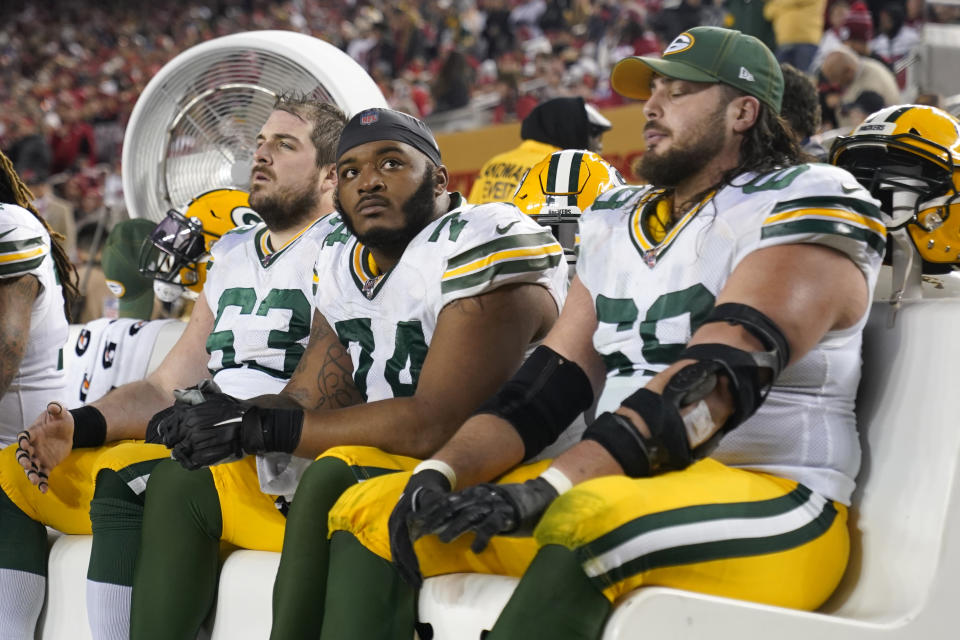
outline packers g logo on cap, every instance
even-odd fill
[[[684,32],[677,36],[663,52],[663,56],[684,51],[692,47],[695,41],[694,37],[688,32]]]
[[[115,280],[109,280],[109,279],[105,281],[108,288],[114,296],[118,298],[122,298],[125,294],[125,289],[124,285],[120,282]]]

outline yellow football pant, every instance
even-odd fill
[[[119,473],[137,494],[142,493],[147,479],[138,470],[141,463],[169,457],[170,453],[167,447],[136,440],[126,440],[95,448],[83,448],[72,451],[67,458],[53,469],[48,479],[48,492],[42,493],[30,482],[16,458],[17,444],[12,444],[0,451],[0,487],[13,503],[31,519],[67,534],[91,534],[90,502],[93,497],[97,474],[104,469],[110,469]]]
[[[261,490],[254,456],[248,456],[238,461],[210,467],[220,504],[223,528],[221,539],[242,548],[248,549],[281,552],[286,519],[276,506],[275,502],[277,497],[264,494]]]
[[[330,512],[328,527],[330,534],[337,530],[344,530],[353,534],[366,548],[387,560],[391,560],[387,522],[390,514],[419,460],[385,453],[372,447],[339,447],[325,452],[322,457],[336,457],[347,463],[360,478],[365,473],[372,478],[386,471],[399,471],[359,483],[346,491]],[[474,534],[467,534],[447,544],[441,543],[436,536],[427,536],[416,541],[414,547],[420,560],[422,575],[427,576],[463,572],[519,576],[524,572],[536,553],[537,545],[532,537],[494,537],[486,549],[478,555],[469,550]],[[520,467],[506,474],[497,481],[502,483],[521,482],[536,477],[549,466],[549,461],[545,460]]]
[[[558,544],[576,552],[586,575],[612,601],[641,586],[658,585],[812,611],[825,601],[841,579],[849,553],[846,507],[828,500],[791,480],[729,467],[707,458],[684,470],[641,480],[612,475],[581,483],[555,501],[546,512],[532,538],[495,537],[483,554],[473,554],[469,549],[472,533],[446,545],[430,535],[414,543],[424,576],[458,572],[493,573],[520,577],[540,546]],[[373,553],[390,560],[387,520],[411,474],[397,473],[365,482],[349,489],[330,512],[329,531],[347,530]],[[544,462],[516,468],[498,482],[520,482],[539,475],[548,464]],[[360,447],[336,450],[336,456],[360,465],[369,463]]]

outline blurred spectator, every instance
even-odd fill
[[[78,274],[78,284],[81,297],[78,303],[79,313],[75,310],[71,315],[75,322],[82,324],[101,317],[117,318],[117,301],[108,288],[101,264],[101,251],[107,236],[106,230],[94,222],[78,226],[77,233],[75,266]]]
[[[871,56],[871,49],[870,44],[873,39],[873,21],[872,16],[866,4],[860,0],[856,0],[850,6],[844,26],[844,44],[862,56]]]
[[[789,63],[799,70],[806,71],[810,69],[824,30],[824,16],[827,0],[766,0],[764,7],[764,16],[772,23],[776,41],[776,57],[782,63]]]
[[[866,90],[861,92],[851,103],[843,104],[841,108],[841,113],[848,123],[851,128],[855,127],[865,120],[869,115],[887,106],[882,96],[876,92],[871,90]]]
[[[842,46],[827,55],[821,68],[821,72],[827,81],[836,87],[837,95],[829,106],[834,107],[854,103],[861,92],[869,90],[881,95],[885,104],[898,104],[902,99],[895,79],[891,71],[881,63],[871,58],[859,55],[848,47]],[[837,113],[837,125],[846,128],[851,126],[852,118],[842,113]]]
[[[735,29],[758,38],[772,51],[776,51],[776,41],[772,24],[764,15],[764,3],[760,0],[727,0],[724,5],[729,15],[724,26]]]
[[[76,169],[83,165],[92,166],[96,163],[96,152],[93,129],[90,123],[81,119],[78,109],[79,105],[75,99],[68,97],[72,94],[64,94],[65,100],[57,113],[63,125],[52,133],[50,141],[53,156],[51,166],[52,173],[57,173],[67,170]]]
[[[784,90],[781,111],[781,115],[789,124],[804,150],[818,161],[826,161],[827,152],[816,136],[821,124],[821,110],[817,88],[809,77],[788,63],[782,63],[781,68],[784,80]]]
[[[493,123],[500,123],[512,120],[523,120],[533,109],[537,104],[536,98],[529,94],[521,94],[519,86],[519,74],[516,72],[500,73],[496,85],[496,92],[499,98],[493,113]]]
[[[925,0],[906,0],[905,7],[905,24],[919,32],[925,19]]]
[[[709,25],[715,16],[712,11],[704,11],[705,1],[709,4],[710,0],[681,0],[674,6],[664,8],[661,12],[650,19],[650,25],[662,41],[668,42],[681,33],[693,27],[703,25]]]
[[[850,5],[849,0],[830,0],[827,9],[825,30],[822,36],[810,70],[819,68],[826,55],[844,43],[847,37],[846,23],[850,12]]]
[[[453,50],[448,53],[441,66],[431,91],[434,103],[434,112],[442,112],[464,107],[469,104],[473,77],[473,71],[465,55],[457,50]]]
[[[26,184],[35,197],[33,204],[52,229],[64,237],[62,244],[68,256],[73,259],[76,253],[76,226],[73,206],[67,201],[57,196],[47,181],[46,171],[30,174],[29,178],[22,173],[21,174]]]
[[[75,212],[76,222],[81,225],[90,222],[96,223],[102,219],[108,229],[111,225],[109,213],[104,203],[103,196],[99,188],[94,185],[84,190],[81,196],[79,206]]]
[[[537,105],[523,121],[521,128],[521,144],[515,148],[491,158],[481,168],[477,179],[472,187],[467,200],[472,204],[510,200],[526,172],[547,155],[561,149],[586,149],[602,145],[602,134],[610,128],[610,122],[591,107],[589,111],[583,98],[571,98],[556,98]]]
[[[906,16],[903,5],[897,2],[890,2],[882,7],[878,15],[878,34],[871,42],[872,51],[883,58],[892,65],[911,52],[920,42],[920,35],[918,31],[905,23]]]
[[[13,113],[11,120],[11,126],[8,136],[10,143],[5,151],[18,173],[27,184],[45,180],[49,174],[52,158],[50,145],[42,133],[40,123],[29,116],[23,114]]]

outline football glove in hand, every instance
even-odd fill
[[[183,431],[181,427],[181,420],[184,408],[200,404],[204,401],[207,396],[221,392],[219,386],[211,379],[204,379],[196,386],[184,389],[174,389],[173,394],[175,399],[174,404],[154,414],[148,422],[145,437],[146,442],[156,444],[163,444],[172,449],[183,437]]]
[[[445,512],[445,504],[451,487],[450,482],[442,473],[434,469],[425,469],[412,475],[389,518],[388,527],[392,559],[393,563],[403,580],[415,588],[420,588],[423,582],[418,559],[413,547],[413,542],[424,535],[433,532],[428,524],[438,520],[446,520],[436,512]]]
[[[479,553],[484,550],[493,536],[503,534],[519,536],[530,536],[549,504],[559,495],[553,486],[542,478],[535,478],[520,484],[481,484],[470,487],[450,496],[447,501],[450,510],[444,523],[431,522],[441,541],[448,542],[469,531],[474,532],[475,538],[471,545],[472,552]]]
[[[239,460],[246,454],[260,453],[265,450],[262,431],[257,409],[248,403],[222,393],[207,394],[203,403],[179,408],[177,426],[171,430],[171,436],[178,440],[171,446],[171,441],[164,440],[166,445],[172,448],[173,457],[187,469],[193,470],[220,463]]]

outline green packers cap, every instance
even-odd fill
[[[119,317],[135,318],[149,320],[152,314],[154,300],[153,279],[143,275],[138,270],[140,250],[144,240],[156,226],[154,222],[144,219],[124,220],[116,224],[105,242],[101,257],[102,267],[108,288],[119,299],[118,308]]]
[[[698,82],[727,84],[755,97],[779,114],[781,107],[784,83],[779,64],[770,49],[757,38],[737,31],[718,27],[695,27],[678,35],[665,49],[662,58],[632,56],[621,60],[614,66],[611,75],[611,87],[625,97],[641,100],[649,99],[651,77],[655,73],[668,78]]]

